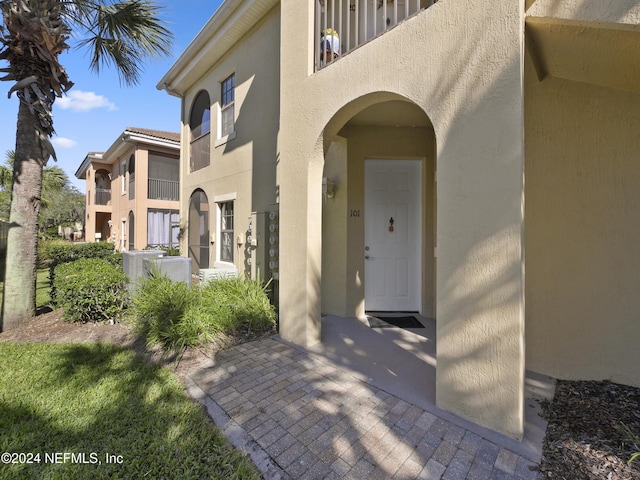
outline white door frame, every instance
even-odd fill
[[[365,159],[365,243],[364,247],[365,265],[365,311],[409,311],[422,312],[423,274],[422,249],[423,243],[422,160]]]

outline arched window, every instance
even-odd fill
[[[135,232],[135,226],[134,215],[133,211],[130,211],[128,217],[128,250],[132,252],[135,248],[135,240],[134,236]]]
[[[190,157],[190,171],[196,171],[209,165],[210,161],[210,131],[211,127],[210,100],[208,93],[203,90],[196,97],[192,106],[189,123],[191,133],[190,144],[191,148]]]
[[[188,222],[188,247],[189,257],[193,260],[196,272],[202,269],[209,268],[210,216],[209,202],[206,194],[202,190],[198,189],[191,196],[189,205]]]
[[[133,153],[129,158],[128,164],[129,182],[129,199],[135,199],[135,156]]]

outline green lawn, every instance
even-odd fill
[[[0,343],[0,453],[6,452],[19,463],[0,464],[0,478],[49,479],[177,478],[184,479],[259,479],[259,474],[248,460],[230,447],[200,406],[187,397],[182,386],[169,370],[147,364],[140,356],[129,350],[110,344],[26,344]],[[33,463],[20,463],[29,460]]]
[[[49,268],[43,269],[38,269],[37,273],[36,288],[36,307],[39,307],[47,305],[51,302],[50,293],[49,272]]]

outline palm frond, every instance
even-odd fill
[[[138,84],[142,71],[142,63],[147,58],[156,58],[170,53],[172,44],[173,35],[165,26],[159,15],[162,8],[148,1],[138,0],[129,0],[105,4],[94,2],[81,1],[82,8],[76,11],[75,20],[84,26],[90,36],[80,42],[79,46],[89,48],[91,52],[90,68],[98,73],[103,66],[115,66],[122,82],[128,85]],[[89,8],[89,3],[93,3],[93,8]]]

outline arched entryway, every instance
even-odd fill
[[[366,311],[408,311],[431,317],[435,317],[435,236],[436,232],[435,133],[430,120],[419,106],[400,97],[388,99],[388,93],[377,97],[373,93],[354,111],[351,103],[336,114],[325,130],[323,217],[322,290],[322,313],[347,317],[363,317]]]
[[[436,361],[435,339],[436,335],[435,306],[436,265],[435,254],[436,232],[436,139],[433,125],[423,110],[416,104],[400,96],[381,93],[358,99],[337,112],[324,130],[324,154],[322,214],[322,261],[321,278],[322,344],[313,348],[365,376],[378,387],[398,394],[423,407],[435,405]],[[376,320],[385,317],[412,317],[420,328],[400,328]]]
[[[197,188],[190,197],[188,216],[188,255],[192,260],[195,274],[201,269],[209,268],[210,250],[210,210],[208,198],[203,190]]]

